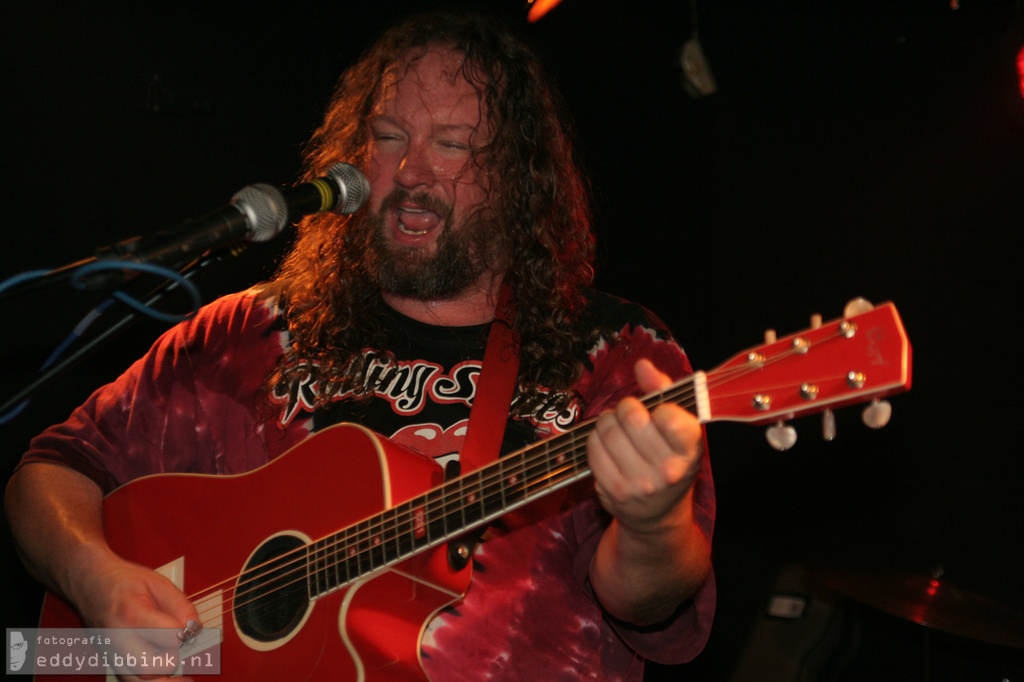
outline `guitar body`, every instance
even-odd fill
[[[245,569],[298,547],[305,562],[305,546],[440,484],[443,472],[432,460],[406,450],[356,425],[343,424],[324,430],[254,472],[235,476],[171,474],[140,478],[114,491],[104,501],[104,521],[110,544],[120,556],[164,573],[195,601],[204,628],[222,628],[221,673],[224,679],[426,680],[419,662],[419,641],[430,616],[461,597],[469,585],[471,568],[455,571],[448,563],[445,545],[419,554],[309,601],[304,580],[286,596],[284,608],[264,619],[246,607],[253,599],[237,581]],[[78,615],[62,598],[46,595],[39,627],[83,627]]]

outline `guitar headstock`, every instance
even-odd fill
[[[707,387],[704,421],[735,421],[757,424],[778,423],[800,415],[821,412],[856,403],[874,402],[864,420],[871,426],[880,427],[888,420],[887,403],[877,402],[886,396],[908,390],[911,385],[911,347],[898,312],[891,302],[872,307],[864,301],[859,312],[850,312],[844,317],[812,326],[807,330],[768,342],[740,353],[705,375]],[[796,438],[785,433],[770,434],[769,441],[778,449],[787,449]]]

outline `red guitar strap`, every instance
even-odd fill
[[[499,454],[518,375],[519,361],[519,339],[513,327],[515,313],[510,288],[506,282],[501,288],[493,322],[488,333],[488,340],[474,400],[470,413],[466,437],[460,456],[460,474],[468,473],[496,460]]]

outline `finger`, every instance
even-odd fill
[[[674,454],[670,443],[665,437],[650,411],[639,401],[628,399],[621,402],[616,409],[616,414],[623,437],[619,442],[621,446],[615,451],[622,456],[620,464],[626,476],[649,475],[660,468],[660,462]]]
[[[651,413],[651,420],[655,429],[672,452],[692,456],[697,450],[703,438],[703,429],[695,416],[681,407],[671,404],[662,404]]]
[[[635,450],[633,443],[620,424],[618,416],[612,412],[606,412],[599,417],[597,430],[591,434],[589,454],[591,458],[591,466],[598,488],[610,497],[620,502],[633,498],[640,498],[653,494],[657,489],[657,474]]]
[[[605,412],[598,416],[594,429],[588,437],[587,451],[592,472],[598,482],[614,487],[616,479],[621,479],[623,475],[616,459],[611,452],[614,442],[619,440],[626,441],[625,435],[616,432],[620,430],[615,415],[610,412]]]
[[[183,625],[189,621],[201,622],[195,606],[170,580],[156,583],[152,589],[152,594],[155,605],[161,610],[173,617],[178,625]]]
[[[631,481],[649,481],[654,474],[654,469],[658,460],[658,453],[653,450],[659,447],[655,429],[652,424],[650,414],[642,403],[633,398],[627,398],[620,402],[601,425],[599,432],[610,456],[615,463],[622,477]]]
[[[587,448],[588,462],[594,480],[595,488],[599,496],[605,498],[609,495],[614,495],[621,475],[609,454],[596,430],[588,436]]]
[[[673,383],[671,377],[658,370],[650,360],[645,358],[638,361],[635,366],[634,370],[637,382],[641,390],[646,393],[650,392],[663,390],[668,387]]]
[[[693,476],[703,452],[703,430],[696,418],[688,412],[674,405],[662,405],[652,413],[652,420],[672,454],[663,460],[662,468],[670,485],[675,485],[688,476]]]

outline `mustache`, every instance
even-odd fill
[[[394,190],[381,201],[380,213],[388,210],[397,208],[403,205],[412,206],[435,213],[446,221],[452,213],[452,206],[443,200],[423,192],[413,194],[403,188],[399,188]]]

